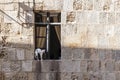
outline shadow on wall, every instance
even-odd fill
[[[29,52],[32,51],[33,51],[33,45],[29,44],[12,43],[6,42],[5,39],[2,41],[0,41],[0,80],[28,80],[28,76],[27,76],[28,74],[25,70],[24,72],[23,66],[25,69],[24,65],[28,66],[30,63],[26,63],[26,61],[32,61],[33,59],[33,52]]]
[[[44,60],[42,61],[34,61],[34,62],[36,66],[34,71],[35,73],[35,79],[33,80],[61,80],[61,79],[60,75],[61,77],[60,69],[60,61],[56,60]]]
[[[120,60],[120,50],[118,49],[106,49],[92,48],[76,48],[66,47],[62,47],[62,52],[61,56],[63,56],[60,58],[70,60],[80,60],[84,59],[89,60],[110,60],[108,59],[118,61]]]
[[[6,42],[6,39],[2,40],[4,41],[0,41],[0,62],[2,59],[2,63],[0,63],[0,67],[2,67],[2,70],[0,72],[0,77],[3,77],[4,78],[3,80],[9,79],[12,80],[61,80],[60,77],[60,69],[59,67],[60,61],[49,60],[45,60],[41,61],[34,60],[34,48],[33,45],[29,44],[25,44],[15,43]],[[31,66],[31,65],[28,65],[30,64],[26,62],[32,61],[32,66],[32,70],[28,72],[27,70],[29,70]],[[24,51],[24,55],[22,58],[22,54],[21,51]],[[19,56],[17,51],[20,51],[21,56],[20,54]],[[29,52],[32,51],[33,51],[33,52]],[[3,78],[0,78],[0,80],[1,79]],[[32,72],[32,76],[31,74]],[[24,66],[25,65],[27,66]]]
[[[5,15],[4,17],[7,19],[10,20],[20,25],[22,25],[23,27],[29,28],[32,27],[33,23],[34,23],[34,12],[33,12],[33,8],[30,8],[31,5],[31,3],[28,2],[21,2],[21,3],[18,3],[19,6],[18,8],[18,10],[16,15],[12,16],[12,13],[11,13],[12,11],[10,12],[11,14],[9,14],[8,13],[0,9],[0,11],[3,15]],[[15,19],[15,17],[18,19]],[[4,4],[7,5],[7,4]],[[27,4],[29,4],[27,5]],[[11,3],[10,3],[11,4]],[[17,3],[16,4],[17,4]],[[6,17],[5,16],[6,16]],[[5,23],[6,23],[6,22]]]
[[[30,74],[28,71],[24,71],[21,67],[22,63],[18,63],[21,62],[21,61],[13,57],[13,55],[16,55],[15,50],[19,49],[23,49],[28,51],[33,48],[31,44],[26,44],[12,43],[6,42],[0,49],[0,60],[3,59],[4,59],[2,63],[4,63],[5,64],[0,64],[2,68],[3,73],[1,72],[2,73],[0,76],[7,73],[11,74],[12,75],[12,79],[10,75],[10,78],[13,80],[66,80],[64,79],[71,80],[69,79],[76,80],[90,80],[88,79],[95,80],[103,80],[101,79],[102,77],[100,76],[109,76],[106,74],[102,74],[102,72],[109,72],[120,71],[120,67],[119,63],[120,59],[120,50],[108,49],[103,49],[85,48],[76,48],[62,47],[62,60],[50,60],[36,61],[32,59],[32,71],[31,69]],[[27,67],[26,69],[30,67],[28,64],[30,63],[25,63],[26,67]],[[3,42],[5,41],[1,41],[0,44],[1,45],[3,45]],[[9,61],[12,66],[9,66]],[[29,53],[27,53],[27,56],[29,56]],[[99,76],[95,73],[99,73]],[[28,79],[32,77],[34,78],[30,79]],[[18,59],[22,59],[22,56],[21,58]],[[32,72],[32,75],[28,75],[31,74]],[[34,56],[34,54],[31,55]],[[22,61],[23,63],[24,61],[24,60]],[[27,59],[26,57],[26,59],[25,62]],[[8,62],[5,61],[7,60]],[[3,68],[5,67],[6,69]],[[92,71],[93,73],[90,72]],[[115,79],[110,79],[113,80]],[[83,60],[83,64],[82,62]],[[29,62],[29,59],[28,60]],[[118,65],[115,65],[116,64]],[[10,70],[10,73],[9,72]],[[69,74],[71,75],[68,75]]]
[[[19,4],[18,15],[19,20],[24,24],[28,23],[27,28],[28,28],[33,25],[31,24],[34,23],[34,15],[33,8],[29,7],[31,6],[31,3],[30,2],[24,3],[26,2],[20,2],[22,3],[17,3]]]

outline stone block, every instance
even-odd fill
[[[35,73],[31,72],[33,73],[28,73],[28,80],[41,80],[41,73],[39,73],[33,72]],[[43,76],[44,76],[44,75],[43,74]]]
[[[21,33],[21,25],[14,23],[16,24],[11,24],[9,34],[8,36],[17,36],[15,35],[19,36]]]
[[[72,72],[71,75],[71,79],[69,80],[81,80],[82,78],[82,73],[78,72]]]
[[[2,71],[8,73],[6,72],[11,72],[11,66],[10,68],[11,64],[9,61],[5,61],[3,62],[2,63]]]
[[[115,62],[112,60],[107,60],[103,62],[101,62],[101,70],[104,71],[112,72],[115,71]]]
[[[14,2],[13,2],[9,4],[6,4],[9,2],[5,2],[5,4],[0,4],[3,5],[4,5],[4,10],[7,11],[17,11],[19,7],[18,3]]]
[[[10,23],[4,23],[2,24],[1,25],[1,34],[0,35],[3,36],[3,35],[10,36],[14,36],[22,34],[21,33],[21,26],[18,24],[12,23],[14,24]]]
[[[97,51],[97,49],[88,49],[90,48],[86,49],[88,48],[84,49],[84,55],[85,53],[84,58],[85,59],[98,60],[99,55]]]
[[[103,1],[101,0],[94,0],[94,10],[101,11],[102,11]]]
[[[28,60],[30,61],[22,61],[22,71],[24,71],[31,72],[32,70],[32,61]]]
[[[4,10],[4,5],[2,3],[0,6],[1,11],[2,10]],[[2,1],[1,0],[1,2],[2,2]]]
[[[62,34],[64,34],[64,36],[72,37],[74,35],[75,38],[77,33],[77,28],[76,24],[65,24],[65,26],[64,24],[62,28],[63,32]]]
[[[47,61],[42,61],[40,62],[41,68],[41,72],[60,72],[60,61],[49,61],[45,60]],[[36,67],[37,67],[37,66],[36,65]]]
[[[3,60],[7,59],[8,61],[8,56],[9,52],[8,52],[7,48],[1,48],[0,51],[0,59],[4,59]]]
[[[66,23],[66,20],[67,12],[62,11],[61,14],[61,23],[64,24]]]
[[[32,24],[30,24],[30,23],[34,23],[34,14],[33,11],[24,11],[23,9],[22,10],[19,10],[18,14],[17,14],[17,19],[19,20],[17,22],[22,25],[23,27],[25,26],[26,27],[26,26],[30,26],[31,28]],[[29,23],[29,24],[28,24]]]
[[[101,61],[105,60],[107,51],[106,49],[98,49],[99,59],[99,60],[103,60]]]
[[[119,24],[120,22],[120,13],[116,13],[116,24]]]
[[[44,61],[34,61],[33,64],[33,71],[38,72],[60,72],[60,62],[58,61],[50,61],[46,60]]]
[[[1,11],[4,15],[4,23],[15,23],[20,24],[18,21],[17,15],[18,17],[18,12],[16,11]]]
[[[115,24],[115,13],[108,13],[108,24]]]
[[[87,48],[89,49],[84,49],[84,59],[90,59],[91,55],[91,49]]]
[[[116,50],[115,53],[115,60],[118,61],[120,60],[120,54],[119,50]]]
[[[97,72],[101,69],[100,68],[99,62],[100,64],[99,60],[88,60],[87,63],[87,71],[89,72],[94,71],[92,72]]]
[[[102,24],[107,24],[108,22],[108,16],[107,12],[101,12],[99,15],[99,23]]]
[[[33,4],[34,6],[33,2],[31,2],[27,1],[29,2],[24,1],[26,2],[22,1],[24,2],[19,2],[18,5],[18,11],[22,11],[20,10],[27,11],[32,11],[33,9]]]
[[[21,72],[17,73],[14,77],[13,76],[10,80],[12,79],[13,80],[28,80],[28,74],[24,72]]]
[[[8,61],[4,61],[2,64],[2,72],[6,73],[4,74],[6,79],[5,80],[9,79],[16,75],[17,73],[21,71],[21,62],[17,61],[11,61],[13,62]]]
[[[24,49],[18,49],[16,50],[17,54],[16,55],[18,60],[24,60],[25,58],[25,53]]]
[[[97,72],[92,72],[94,73],[89,73],[89,79],[92,80],[103,80],[102,77],[101,73]]]
[[[46,3],[46,6],[49,6],[44,9],[47,10],[56,10],[61,11],[63,7],[63,2],[65,1],[61,0],[55,0],[50,2],[54,2],[54,4],[52,7],[47,5],[50,5],[49,2],[51,1],[46,0],[45,5]]]
[[[80,71],[83,72],[87,72],[87,60],[81,60],[80,63]]]
[[[105,55],[105,59],[108,60],[115,60],[115,53],[117,53],[113,50],[107,50]]]
[[[69,72],[62,72],[61,75],[61,80],[71,80],[71,73]]]
[[[0,79],[3,80],[5,79],[4,73],[2,72],[0,72]]]
[[[66,11],[72,11],[73,9],[73,0],[64,0],[63,5],[63,10]]]
[[[9,3],[14,2],[18,2],[20,0],[11,0],[7,1],[9,0],[4,0],[4,3]]]
[[[22,67],[21,69],[21,65],[22,65],[20,61],[12,61],[10,66],[11,70],[11,76],[13,76],[17,74],[17,73],[21,71]]]
[[[115,73],[105,73],[105,80],[116,80]]]
[[[93,64],[94,66],[93,71],[95,72],[99,72],[100,70],[100,66],[101,68],[100,63],[102,63],[98,60],[95,60]]]
[[[44,0],[43,2],[42,0],[40,1],[35,3],[35,8],[33,9],[38,10],[43,10],[45,6]],[[37,1],[38,1],[39,0],[37,0]]]
[[[4,15],[0,10],[0,23],[4,22]],[[0,6],[1,8],[1,4]],[[1,23],[0,25],[1,27]]]
[[[115,0],[117,1],[114,1],[114,5],[115,11],[120,11],[120,1],[119,0]]]
[[[61,10],[63,5],[63,1],[61,0],[56,0],[58,1],[54,0],[49,1],[47,0],[39,0],[35,1],[35,10]]]
[[[17,36],[13,37],[7,37],[6,42],[9,44],[6,44],[10,47],[15,48],[22,48],[27,49],[31,48],[31,37],[29,36]],[[16,41],[17,41],[17,42],[16,43]]]
[[[97,12],[88,12],[87,15],[87,23],[90,24],[98,24],[99,22],[99,13]]]
[[[108,48],[109,42],[109,38],[108,38],[104,36],[100,36],[99,38],[98,36],[98,47],[104,49],[104,48]]]
[[[77,34],[82,35],[86,35],[88,27],[88,25],[84,24],[80,24],[82,23],[76,25],[78,30],[77,29]]]
[[[23,35],[26,36],[24,35],[29,36],[33,36],[34,32],[33,33],[34,29],[32,24],[27,24],[25,25],[30,25],[25,27],[23,26],[21,29],[21,35]]]
[[[38,79],[39,80],[61,80],[60,73],[41,73]]]
[[[76,48],[80,47],[80,44],[81,42],[79,34],[77,34],[77,26],[73,24],[69,24],[67,25],[63,25],[65,26],[61,29],[64,30],[61,32],[64,32],[60,35],[65,35],[61,37],[63,38],[62,41],[63,46],[71,48]],[[71,31],[72,31],[72,32],[71,33]],[[67,37],[66,38],[66,36],[67,36]],[[79,36],[79,37],[78,38],[78,36]],[[71,37],[72,37],[72,38],[71,39]],[[74,38],[73,39],[73,37],[74,37]]]
[[[93,0],[84,0],[83,3],[83,9],[86,10],[93,10]]]
[[[2,65],[3,59],[0,59],[1,70],[0,71],[2,70]]]
[[[114,35],[116,39],[120,34],[120,30],[119,26],[120,26],[119,24],[116,24],[114,28]]]
[[[75,22],[76,20],[76,13],[74,12],[69,12],[67,13],[66,22]]]
[[[115,71],[120,71],[120,61],[116,61],[115,64]]]
[[[103,11],[113,11],[115,9],[113,7],[115,6],[113,4],[115,3],[111,0],[104,0],[103,3]]]
[[[78,11],[76,14],[77,19],[76,17],[76,19],[77,23],[84,24],[88,23],[87,22],[87,12],[84,11],[80,12],[82,11]]]
[[[35,59],[32,63],[32,71],[38,73],[42,72],[41,71],[41,61],[36,61]]]
[[[62,60],[71,60],[72,58],[72,54],[71,50],[73,49],[69,48],[64,48],[66,47],[62,48],[61,57]]]
[[[98,33],[96,31],[96,26],[92,25],[87,25],[87,46],[91,48],[95,48],[98,47],[98,34],[97,36]]]
[[[116,80],[119,80],[120,78],[120,72],[116,72],[115,74]]]
[[[74,49],[71,51],[73,56],[73,60],[79,60],[84,59],[84,49],[80,48],[82,49],[77,49],[79,48],[75,49]]]
[[[60,69],[61,67],[61,72],[80,72],[80,61],[75,60],[73,61],[72,61],[68,60],[70,61],[66,60],[68,61],[63,61],[62,60],[61,65]]]
[[[11,60],[16,60],[16,52],[15,48],[9,48],[8,51],[8,59]]]
[[[22,0],[18,0],[18,1],[19,2],[29,2],[27,3],[32,2],[34,1],[32,0],[24,0],[26,1]],[[42,0],[38,0],[36,1],[40,1]],[[16,1],[17,1],[17,0],[14,0]]]
[[[2,67],[0,63],[0,71],[2,71]]]
[[[33,60],[34,58],[34,50],[32,49],[26,49],[25,52],[25,59],[28,60]]]
[[[114,29],[115,29],[114,25],[106,25],[105,28],[105,34],[106,38],[115,36],[114,33]]]
[[[86,72],[82,74],[82,79],[85,80],[89,80],[89,74],[90,73]]]
[[[73,9],[76,10],[82,10],[83,8],[83,3],[82,5],[83,1],[81,0],[74,0],[73,3]]]
[[[96,24],[92,27],[94,28],[90,31],[94,32],[92,33],[95,34],[99,37],[106,35],[105,34],[105,29],[106,29],[105,25],[101,24]],[[90,26],[89,28],[91,28]]]
[[[1,35],[10,35],[10,32],[12,25],[11,23],[4,23],[2,24],[1,25]]]

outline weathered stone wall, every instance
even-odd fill
[[[119,80],[120,78],[119,68],[120,64],[119,65],[120,59],[120,49],[119,42],[120,36],[119,38],[120,19],[119,13],[120,15],[120,0],[64,0],[62,14],[62,28],[61,32],[62,36],[62,62],[61,61],[62,68],[61,72],[63,73],[64,77],[62,75],[62,78],[65,78],[61,80]]]
[[[32,72],[32,68],[33,56],[34,49],[33,36],[34,33],[33,32],[34,24],[33,26],[34,21],[33,6],[33,0],[1,0],[0,3],[0,80],[31,80],[29,79],[28,78],[29,72]]]
[[[35,2],[32,0],[1,0],[0,3],[0,80],[120,80],[120,44],[120,37],[119,39],[120,33],[120,1],[118,0],[36,0]],[[50,60],[36,61],[33,59],[34,55],[34,16],[33,9],[34,3],[35,5],[34,9],[37,10],[61,11],[61,41],[62,47],[61,60]]]

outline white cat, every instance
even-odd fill
[[[35,57],[38,61],[39,59],[39,54],[42,61],[43,60],[43,56],[42,58],[43,54],[44,52],[45,54],[45,50],[40,50],[42,49],[38,48],[35,50]]]

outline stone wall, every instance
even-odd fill
[[[35,2],[32,0],[1,0],[0,3],[0,80],[119,80],[120,78],[120,42],[120,37],[119,39],[120,33],[120,1],[118,0],[36,0]],[[62,47],[61,60],[50,60],[36,61],[33,59],[34,55],[34,14],[33,9],[36,10],[61,11],[61,41]]]
[[[119,69],[120,56],[119,35],[119,29],[120,27],[119,22],[120,24],[119,18],[120,10],[119,12],[120,6],[120,1],[118,0],[64,0],[62,11],[62,28],[61,32],[62,36],[62,60],[61,64],[63,69],[60,71],[63,73],[62,80],[118,80],[120,79],[119,74],[120,76]]]
[[[34,55],[33,57],[34,49],[33,37],[34,21],[33,4],[33,0],[1,0],[0,3],[0,80],[31,80],[29,79],[28,78],[29,72],[32,72],[32,66]]]

